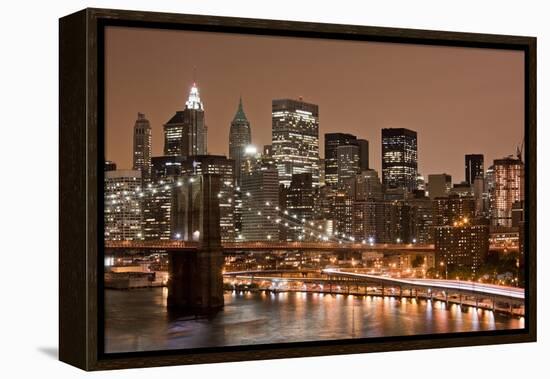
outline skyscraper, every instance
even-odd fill
[[[301,174],[294,174],[292,177],[291,183],[286,195],[286,208],[292,217],[298,220],[305,220],[309,221],[313,219],[315,200],[315,190],[312,184],[312,178],[310,173],[305,173]],[[312,239],[311,230],[304,231],[302,225],[298,223],[295,223],[290,226],[287,232],[287,239],[293,241],[305,239]]]
[[[338,177],[338,163],[337,148],[340,146],[353,145],[357,147],[359,167],[359,171],[363,171],[369,169],[369,144],[367,140],[363,139],[358,139],[355,135],[344,133],[326,133],[324,142],[325,150],[325,184],[334,188],[337,186],[339,180]]]
[[[336,187],[338,183],[338,161],[337,150],[338,146],[348,145],[357,140],[355,135],[344,133],[326,133],[324,142],[325,150],[325,182],[327,186]]]
[[[238,109],[230,125],[229,142],[229,158],[235,161],[235,167],[234,174],[237,185],[240,185],[241,162],[245,153],[245,147],[251,144],[251,131],[250,124],[244,112],[241,98],[239,101]]]
[[[204,108],[199,95],[198,87],[193,83],[184,111],[177,111],[175,115],[164,125],[165,140],[164,145],[164,155],[177,155],[185,158],[190,156],[206,154],[207,148],[207,130],[205,124]]]
[[[418,170],[417,155],[417,132],[403,128],[384,128],[382,131],[382,174],[383,184],[386,189],[404,189],[412,192],[416,187],[416,182]]]
[[[358,146],[353,144],[348,145],[342,145],[337,147],[337,166],[338,184],[341,189],[347,179],[352,179],[361,172],[360,163],[360,151]]]
[[[277,169],[280,183],[287,187],[290,186],[292,174],[308,173],[312,175],[313,187],[319,187],[319,110],[317,105],[304,102],[300,100],[281,99],[272,101],[272,142],[273,156]]]
[[[481,154],[466,154],[465,157],[465,180],[468,184],[473,185],[476,177],[483,177],[484,171],[484,156]]]
[[[150,179],[151,173],[151,158],[152,136],[150,124],[143,113],[138,113],[138,117],[134,125],[133,144],[133,170],[141,171],[142,180],[146,181]]]
[[[493,168],[494,172],[494,185],[491,196],[491,219],[492,225],[499,226],[512,226],[512,212],[513,204],[524,200],[524,165],[521,160],[513,157],[494,160]]]
[[[142,192],[141,183],[141,171],[137,170],[112,170],[105,172],[105,197],[104,206],[105,240],[138,240],[142,239],[142,205],[139,198],[136,194]]]
[[[279,225],[276,221],[279,215],[277,209],[279,205],[279,188],[278,173],[276,167],[262,159],[261,154],[249,152],[245,158],[243,165],[241,189],[242,199],[242,234],[237,236],[237,240],[254,241],[277,241],[279,238]]]

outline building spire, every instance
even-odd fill
[[[203,110],[203,104],[201,101],[199,91],[197,86],[195,82],[193,82],[188,99],[186,103],[186,108],[189,109],[199,110]]]
[[[233,120],[234,122],[237,121],[246,121],[248,122],[247,118],[244,112],[242,101],[242,95],[241,97],[240,95],[238,108]]]

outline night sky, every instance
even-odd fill
[[[227,155],[229,127],[242,94],[245,112],[251,124],[253,143],[259,146],[271,143],[271,100],[278,98],[300,98],[319,105],[320,149],[323,158],[324,132],[347,132],[370,141],[370,165],[381,174],[380,144],[382,127],[403,127],[418,131],[419,172],[424,175],[447,172],[457,182],[464,180],[464,154],[481,153],[485,155],[485,168],[496,158],[512,154],[523,139],[524,107],[523,52],[498,50],[296,38],[254,36],[215,33],[108,27],[106,33],[106,94],[106,158],[117,163],[118,169],[131,168],[133,126],[139,112],[145,113],[153,128],[153,156],[163,155],[163,126],[177,110],[183,110],[192,82],[196,80],[205,109],[209,153]]]

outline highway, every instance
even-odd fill
[[[503,297],[503,298],[519,300],[523,301],[525,297],[525,292],[523,288],[503,286],[474,282],[454,280],[418,279],[407,279],[395,278],[344,271],[336,269],[325,269],[320,272],[332,276],[345,277],[353,279],[361,279],[370,282],[385,284],[389,286],[411,287],[452,291],[489,296]]]

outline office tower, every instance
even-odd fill
[[[336,148],[337,158],[337,165],[338,187],[342,188],[346,179],[354,179],[356,175],[360,173],[360,155],[359,146],[352,144],[347,145],[341,145]]]
[[[407,191],[413,191],[416,187],[416,181],[418,172],[417,153],[417,132],[403,128],[384,128],[382,131],[382,176],[383,184],[386,189],[403,189]]]
[[[363,139],[357,139],[355,143],[356,143],[359,148],[359,156],[360,170],[363,171],[369,169],[369,143],[367,140]]]
[[[359,169],[360,171],[368,169],[369,165],[369,145],[367,140],[359,139],[354,135],[345,133],[326,133],[324,142],[325,150],[325,157],[324,161],[325,165],[325,184],[332,187],[336,188],[338,184],[338,161],[337,148],[340,146],[344,146],[353,145],[357,146]]]
[[[486,225],[474,225],[467,221],[455,221],[452,225],[440,226],[435,226],[434,238],[436,257],[436,267],[438,267],[443,275],[454,269],[462,269],[471,270],[472,274],[475,274],[478,268],[485,262],[489,247],[489,227]],[[471,277],[461,277],[462,280],[467,280]]]
[[[430,199],[434,199],[448,196],[452,187],[452,176],[447,174],[443,174],[432,174],[428,175],[428,191]]]
[[[181,156],[185,158],[190,156],[206,154],[207,148],[207,129],[205,125],[205,119],[204,108],[199,95],[199,90],[194,82],[187,100],[184,111],[178,111],[164,126],[165,141],[164,142],[164,155],[174,155]]]
[[[300,100],[282,99],[272,101],[272,140],[273,158],[277,166],[279,182],[286,187],[290,185],[292,174],[311,173],[314,187],[319,187],[319,110],[317,105],[304,102]]]
[[[315,197],[316,194],[313,185],[311,173],[305,173],[301,174],[293,174],[290,186],[286,190],[286,208],[291,218],[300,222],[292,224],[287,232],[286,238],[291,241],[302,240],[311,240],[318,235],[310,235],[314,231],[309,227],[303,230],[304,223],[307,227],[312,220],[314,215]]]
[[[383,192],[382,187],[377,171],[370,169],[367,170],[363,170],[360,174],[356,176],[355,187],[355,196],[356,200],[383,200]]]
[[[508,157],[506,158],[494,160],[493,169],[494,167],[494,186],[491,197],[491,224],[495,226],[512,226],[512,212],[513,204],[524,200],[524,165],[522,161],[514,157]]]
[[[141,203],[137,194],[143,190],[141,187],[141,171],[135,170],[112,170],[105,172],[104,185],[105,190],[104,194],[105,198],[104,205],[104,234],[105,240],[142,240],[142,208]]]
[[[341,192],[337,192],[334,197],[334,208],[335,230],[339,238],[344,239],[349,241],[348,237],[353,236],[353,220],[354,200],[349,196],[345,193]]]
[[[220,190],[218,194],[218,199],[220,211],[220,227],[221,239],[223,242],[234,241],[236,237],[235,232],[235,208],[234,161],[222,155],[196,155],[182,162],[182,174],[190,176],[195,175],[203,175],[207,174],[214,175],[219,175],[221,178]]]
[[[483,177],[484,173],[484,156],[481,154],[466,154],[465,157],[465,180],[468,184],[473,185],[476,177]]]
[[[445,198],[436,198],[433,202],[433,225],[435,226],[452,225],[456,220],[461,219],[473,220],[475,216],[475,201],[473,197],[460,197],[457,195],[451,195]]]
[[[104,171],[113,171],[117,169],[117,166],[115,162],[111,161],[105,161],[104,167]]]
[[[241,98],[239,101],[238,109],[230,125],[229,142],[229,158],[235,162],[235,168],[234,173],[237,185],[240,185],[240,174],[241,162],[244,155],[246,146],[251,145],[251,129],[250,124],[244,112]]]
[[[143,206],[143,221],[142,226],[144,239],[149,240],[166,240],[173,239],[176,237],[171,233],[172,213],[173,187],[179,181],[182,173],[183,162],[186,160],[181,156],[159,156],[151,158],[151,182],[144,187],[143,195],[141,199]]]
[[[150,179],[151,175],[152,134],[150,124],[143,113],[138,113],[138,117],[135,123],[133,133],[133,170],[139,170],[142,174],[141,176],[144,183]]]
[[[257,157],[256,164],[251,165],[249,170],[243,171],[242,176],[241,190],[242,196],[242,226],[241,235],[237,236],[238,240],[251,241],[275,241],[279,240],[279,223],[277,221],[280,216],[277,209],[279,205],[279,188],[278,171],[276,167],[272,165],[265,165],[261,164],[261,158]]]
[[[411,207],[411,242],[421,244],[429,244],[433,243],[433,202],[427,197],[423,196],[419,196],[407,200],[407,204]]]

